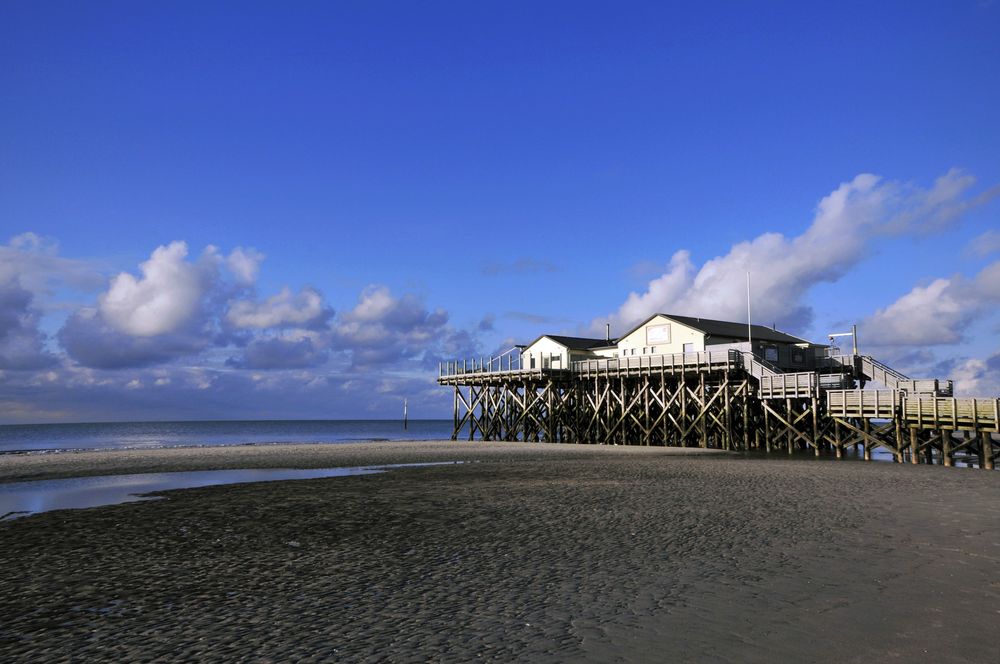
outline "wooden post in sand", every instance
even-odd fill
[[[460,387],[456,384],[454,387],[454,407],[453,412],[454,421],[453,432],[451,438],[453,440],[457,440],[459,423],[459,393]]]
[[[764,423],[764,427],[765,449],[767,453],[771,452],[772,445],[770,427],[769,415],[768,411],[765,407],[763,410]]]
[[[815,456],[820,457],[820,442],[817,397],[814,395],[811,399],[812,432],[813,436],[813,441]]]
[[[795,440],[793,431],[790,427],[786,429],[786,441],[789,455],[793,455]],[[786,398],[786,407],[785,416],[789,424],[795,420],[792,413],[792,401],[790,398]]]
[[[741,403],[742,409],[742,419],[743,447],[744,451],[749,450],[751,446],[751,441],[749,431],[749,410],[748,385],[745,379],[741,388],[742,394],[742,399]],[[755,426],[755,435],[760,435],[757,431]]]
[[[870,430],[870,419],[864,416],[863,421],[863,429],[865,433],[864,440],[862,441],[864,460],[871,461],[871,443],[869,438]]]
[[[993,470],[994,466],[993,460],[992,441],[992,434],[988,431],[980,431],[980,443],[982,459],[982,468],[986,470]]]

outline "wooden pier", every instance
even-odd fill
[[[832,355],[811,372],[783,372],[755,354],[730,349],[579,361],[562,368],[541,362],[542,368],[521,368],[517,356],[442,363],[437,382],[454,389],[454,439],[676,446],[791,453],[809,450],[842,458],[852,451],[867,460],[880,448],[900,462],[969,465],[992,470],[1000,453],[1000,398],[954,398],[951,381],[910,379],[866,355]],[[882,389],[861,389],[874,381]]]

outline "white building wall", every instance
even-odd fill
[[[690,344],[690,352],[705,351],[704,333],[674,321],[662,316],[656,316],[641,327],[619,340],[617,356],[629,356],[647,354],[667,354],[684,352],[684,344]]]
[[[522,351],[522,369],[539,368],[550,368],[565,369],[569,368],[569,352],[566,347],[547,337],[542,337]]]

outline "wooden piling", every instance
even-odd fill
[[[980,434],[980,444],[982,460],[982,468],[986,470],[993,470],[994,467],[992,445],[992,434],[988,431],[982,431]]]
[[[836,458],[842,458],[848,446],[858,446],[868,461],[880,447],[892,453],[898,462],[927,463],[954,466],[957,459],[976,460],[983,469],[995,469],[1000,399],[962,399],[871,390],[820,390],[817,376],[797,374],[750,375],[739,362],[718,362],[712,353],[699,353],[695,362],[689,354],[674,360],[651,356],[587,362],[568,368],[544,355],[540,365],[514,367],[510,357],[439,363],[439,383],[453,389],[452,440],[508,440],[690,446],[731,450],[761,449],[768,452],[784,447],[789,455],[812,446],[814,456],[832,448]]]

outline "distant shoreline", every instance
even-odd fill
[[[0,425],[0,453],[17,453],[114,449],[152,449],[164,447],[221,446],[252,444],[311,443],[333,444],[385,440],[432,440],[448,438],[454,433],[452,420],[411,420],[406,428],[397,420],[236,420],[82,423],[66,424]]]
[[[195,449],[209,447],[229,448],[236,447],[284,445],[334,445],[364,443],[390,442],[391,439],[381,438],[364,439],[322,442],[320,441],[301,442],[279,441],[257,441],[249,442],[161,445],[156,445],[140,447],[90,447],[68,448],[0,450],[0,458],[4,455],[40,455],[87,452],[103,452],[149,450],[170,449]],[[397,442],[427,442],[423,439],[408,440],[397,439]]]

